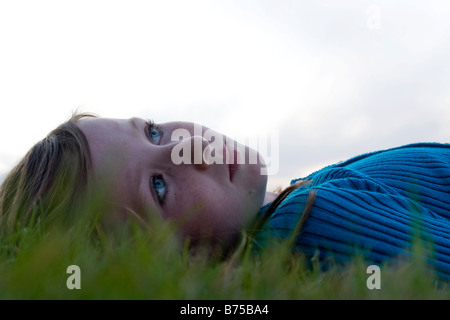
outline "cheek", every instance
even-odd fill
[[[178,197],[179,203],[173,216],[183,236],[194,239],[217,238],[224,240],[229,236],[238,233],[242,226],[241,215],[242,217],[242,209],[240,206],[240,201],[230,201],[229,196],[225,195],[222,190],[210,186],[207,190],[203,190],[199,192],[192,191],[188,196]]]

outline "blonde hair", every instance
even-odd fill
[[[41,219],[51,219],[60,214],[66,214],[74,208],[73,204],[81,194],[87,182],[88,174],[91,168],[89,147],[86,138],[77,125],[78,120],[87,117],[96,117],[93,115],[84,113],[78,114],[74,113],[69,120],[65,122],[49,133],[45,138],[34,145],[5,178],[0,187],[0,230],[2,234],[26,227],[32,220]]]

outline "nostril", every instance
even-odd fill
[[[213,159],[211,154],[212,148],[208,140],[201,136],[193,136],[191,142],[192,142],[191,147],[193,148],[192,152],[193,164],[198,168],[203,170],[213,163]]]
[[[203,161],[206,165],[210,165],[213,164],[212,151],[211,145],[209,143],[204,149],[202,159],[203,157]]]

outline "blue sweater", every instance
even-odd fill
[[[264,228],[255,238],[257,244],[263,246],[274,237],[284,239],[291,236],[304,210],[310,190],[315,190],[316,196],[308,216],[299,234],[295,239],[294,248],[305,254],[309,258],[315,257],[325,265],[330,260],[339,265],[349,261],[356,254],[360,255],[370,264],[381,264],[403,256],[407,257],[414,241],[419,239],[424,246],[428,263],[439,277],[450,280],[450,144],[428,143],[418,143],[361,155],[340,163],[329,166],[317,171],[302,179],[292,180],[291,184],[304,179],[310,180],[311,184],[297,188],[285,199],[271,215]],[[260,211],[261,216],[268,207],[268,203]]]

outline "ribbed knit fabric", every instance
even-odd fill
[[[419,143],[357,156],[346,161],[326,167],[304,178],[311,181],[311,185],[297,188],[284,200],[270,217],[262,232],[255,237],[256,243],[263,247],[269,243],[273,237],[284,239],[291,235],[305,207],[309,192],[315,190],[316,196],[313,206],[295,243],[295,249],[300,251],[310,258],[316,257],[324,263],[331,258],[338,265],[349,261],[356,253],[362,256],[369,264],[380,264],[403,256],[407,257],[414,241],[419,239],[424,246],[426,254],[426,260],[439,277],[450,280],[450,144],[428,143]],[[260,216],[264,213],[269,204],[260,209]],[[292,180],[292,184],[302,179]]]

